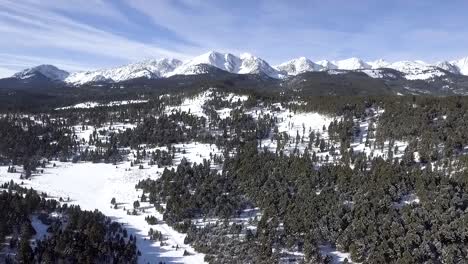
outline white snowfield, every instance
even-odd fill
[[[243,95],[239,95],[231,93],[227,94],[217,95],[214,94],[214,89],[212,88],[196,95],[191,97],[185,97],[180,105],[168,106],[165,110],[166,114],[170,114],[173,112],[177,111],[189,113],[196,116],[208,118],[208,116],[203,112],[203,107],[207,101],[215,97],[221,97],[221,99],[229,101],[234,103],[239,101],[243,102],[247,100],[249,96]],[[224,108],[216,111],[221,119],[228,117],[233,109],[231,108]]]
[[[166,113],[169,114],[177,111],[189,113],[196,116],[203,117],[207,117],[202,108],[206,101],[210,98],[211,93],[210,91],[206,91],[197,95],[193,97],[185,97],[180,105],[166,107]]]
[[[149,166],[147,162],[143,165],[145,169],[139,169],[137,165],[130,167],[130,161],[115,165],[99,163],[65,163],[52,161],[47,166],[43,174],[34,174],[31,180],[20,180],[20,173],[7,173],[7,167],[0,167],[0,182],[8,182],[12,180],[18,183],[24,182],[25,187],[30,187],[41,192],[46,192],[49,196],[58,200],[61,196],[66,202],[69,197],[70,203],[79,205],[82,209],[89,210],[97,209],[114,220],[123,224],[129,232],[137,237],[137,246],[142,254],[139,258],[139,263],[204,263],[204,255],[196,252],[192,247],[184,244],[185,235],[177,232],[162,221],[162,215],[153,208],[155,207],[147,202],[140,202],[140,208],[137,215],[128,215],[127,210],[133,210],[133,202],[139,200],[142,192],[135,189],[135,185],[141,180],[149,178],[157,179],[164,169],[156,166]],[[186,153],[177,154],[173,164],[179,164],[183,156],[190,162],[200,163],[205,159],[209,159],[209,153],[220,154],[216,147],[205,144],[190,143],[188,144],[176,144],[175,148],[185,149]],[[159,242],[148,241],[148,232],[150,228],[160,231],[166,239],[164,247]],[[150,226],[144,218],[151,215],[155,216],[159,221],[157,225]],[[39,236],[44,235],[44,227],[35,221],[33,225],[39,229]],[[119,207],[115,210],[110,202],[114,197]],[[183,257],[185,249],[190,254]],[[54,162],[57,167],[52,167]]]
[[[98,138],[103,142],[108,142],[108,134],[102,135],[99,133],[104,131],[117,133],[121,133],[127,129],[133,129],[138,126],[134,123],[122,123],[116,122],[112,124],[107,123],[102,126],[98,127],[91,126],[87,125],[76,125],[72,127],[72,129],[76,135],[76,139],[80,141],[84,141],[88,143],[90,136],[96,131]],[[81,147],[88,147],[92,149],[96,146],[92,145],[86,144]]]
[[[164,76],[175,69],[183,63],[176,59],[170,59],[164,58],[159,60],[146,60],[141,62],[133,63],[124,66],[108,69],[94,71],[78,72],[70,74],[65,80],[66,82],[74,84],[83,84],[91,82],[108,81],[116,82],[143,77],[146,78],[159,78]]]
[[[54,109],[57,110],[80,109],[86,109],[100,107],[108,107],[125,105],[134,104],[146,103],[149,101],[147,100],[125,100],[121,101],[114,101],[107,103],[89,102],[85,102],[69,106]]]
[[[431,79],[435,77],[440,77],[446,75],[441,69],[435,66],[429,65],[423,62],[419,61],[399,61],[401,62],[396,62],[389,65],[387,67],[404,73],[406,79],[411,80],[424,80]]]
[[[369,69],[372,67],[367,63],[366,63],[362,60],[358,58],[353,57],[348,59],[337,61],[333,61],[332,63],[336,65],[338,69],[345,70],[356,70],[365,69]]]
[[[328,135],[327,131],[323,131],[323,126],[327,126],[335,119],[315,112],[300,112],[294,113],[288,109],[282,109],[278,103],[277,107],[281,109],[279,112],[274,112],[271,114],[279,120],[277,125],[279,133],[286,133],[291,139],[285,147],[285,153],[290,153],[297,148],[301,153],[305,149],[309,142],[309,136],[311,132],[319,132],[324,140],[328,139]],[[270,151],[275,152],[277,148],[277,141],[271,137],[261,141],[261,148],[267,147]],[[297,134],[304,139],[304,142],[295,142]],[[314,148],[318,155],[321,156],[321,153]],[[327,152],[324,156],[329,153]],[[273,136],[272,132],[271,136]]]
[[[387,73],[381,69],[365,69],[360,71],[366,74],[370,77],[375,78],[396,78],[396,76],[395,75],[391,73]]]

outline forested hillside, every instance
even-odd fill
[[[467,261],[467,154],[468,139],[466,135],[468,100],[464,97],[442,97],[363,94],[332,96],[319,96],[298,90],[285,93],[274,90],[264,93],[246,88],[241,90],[227,83],[220,87],[161,91],[150,94],[116,95],[105,100],[87,101],[78,99],[59,101],[52,107],[23,109],[13,107],[3,112],[0,123],[0,178],[4,184],[2,211],[13,213],[3,216],[1,233],[3,241],[13,241],[3,249],[7,260],[66,261],[73,263],[155,263],[179,260],[188,263],[208,262],[213,263],[463,263]],[[29,240],[34,234],[30,218],[37,215],[46,220],[48,234],[33,245]],[[77,204],[88,210],[99,209],[103,213],[81,211]],[[46,193],[42,195],[24,188],[30,187]],[[115,218],[121,224],[112,223],[107,216]]]

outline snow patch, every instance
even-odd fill
[[[125,100],[121,101],[114,101],[107,103],[89,102],[85,102],[69,106],[54,109],[57,110],[80,109],[86,109],[100,107],[108,107],[125,105],[134,104],[146,103],[149,101],[147,100]]]

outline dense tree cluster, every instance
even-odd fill
[[[21,119],[16,117],[14,118],[4,118],[0,119],[0,159],[11,160],[15,163],[21,164],[25,161],[31,158],[36,157],[67,156],[71,153],[73,146],[73,141],[71,137],[71,131],[65,128],[58,122],[53,122],[46,126],[40,125],[29,119]]]
[[[223,199],[211,206],[222,206],[224,202],[234,199],[241,194],[248,199],[243,204],[249,202],[263,209],[255,233],[242,226],[217,224],[203,227],[192,226],[187,229],[188,235],[186,242],[191,243],[199,250],[207,254],[207,260],[214,262],[235,263],[241,258],[243,262],[270,263],[280,261],[282,248],[305,252],[306,261],[311,263],[328,261],[320,254],[319,245],[331,244],[344,251],[350,252],[354,261],[376,263],[413,263],[428,262],[461,263],[467,260],[467,227],[464,223],[468,218],[466,211],[468,203],[466,174],[462,174],[449,178],[430,169],[421,170],[413,165],[394,163],[378,159],[372,160],[368,169],[351,169],[347,166],[322,166],[318,171],[313,168],[310,156],[280,156],[273,153],[259,151],[254,144],[244,147],[239,154],[226,160],[223,175],[213,175],[207,168],[199,170],[200,174],[197,178],[206,177],[231,179],[235,192],[223,192]],[[183,222],[190,219],[213,215],[224,218],[229,218],[228,214],[218,211],[203,210],[203,205],[197,203],[198,199],[210,200],[210,194],[199,198],[197,190],[208,188],[210,183],[194,179],[186,164],[181,164],[176,172],[166,173],[163,180],[142,182],[139,186],[149,193],[150,202],[168,202],[165,212],[166,220]],[[420,200],[405,205],[404,200],[413,195]],[[231,209],[231,218],[239,213]],[[186,182],[179,180],[181,175],[185,175]],[[187,189],[175,186],[190,186]],[[173,187],[169,178],[175,181]],[[208,194],[217,192],[211,189]],[[173,188],[182,188],[178,192]],[[233,208],[242,209],[239,205]]]
[[[468,143],[468,136],[465,132],[468,127],[468,122],[466,117],[468,108],[468,101],[466,97],[431,98],[432,97],[412,97],[414,98],[398,101],[392,101],[388,102],[384,105],[385,111],[379,120],[379,128],[376,135],[378,140],[382,141],[391,139],[396,140],[404,140],[414,142],[415,151],[419,151],[424,162],[434,161],[446,157],[450,157],[455,154],[460,154]]]
[[[0,216],[0,238],[2,243],[9,236],[8,247],[17,254],[2,256],[1,261],[5,263],[136,263],[137,257],[136,241],[134,237],[128,237],[126,231],[120,224],[113,222],[98,211],[91,212],[82,210],[78,207],[73,206],[61,205],[55,200],[45,199],[45,194],[40,195],[32,189],[26,189],[12,182],[1,185],[4,190],[0,194],[0,208],[3,213]],[[36,215],[38,220],[49,226],[48,235],[35,241],[34,249],[30,243],[30,239],[37,233],[31,223],[32,215]],[[52,213],[56,213],[57,217],[51,217]]]
[[[66,221],[53,222],[48,231],[52,234],[49,238],[38,241],[37,246],[34,251],[35,258],[40,262],[53,263],[62,260],[73,263],[137,263],[137,257],[136,238],[131,235],[128,236],[126,230],[122,228],[120,224],[113,222],[101,213],[97,212],[81,211],[79,207],[70,207],[65,209]]]
[[[233,183],[233,179],[220,175],[210,169],[210,163],[206,161],[202,164],[196,164],[190,165],[184,158],[176,169],[170,170],[166,169],[158,180],[147,179],[139,182],[136,187],[141,189],[148,194],[148,202],[155,204],[165,203],[166,207],[164,211],[164,220],[172,224],[182,222],[196,217],[215,216],[229,217],[240,209],[241,197],[237,195]]]

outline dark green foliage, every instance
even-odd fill
[[[183,159],[176,170],[165,170],[160,178],[156,181],[148,179],[142,181],[137,184],[137,188],[143,189],[148,195],[149,202],[155,204],[166,203],[166,209],[164,213],[164,220],[170,223],[175,223],[190,219],[196,216],[210,216],[231,217],[239,208],[241,198],[236,193],[232,180],[226,177],[212,172],[210,168],[210,163],[206,161],[202,164],[197,164],[191,165]]]
[[[16,260],[20,263],[53,263],[57,262],[76,263],[136,263],[136,248],[135,241],[129,241],[122,239],[124,230],[120,225],[112,221],[99,212],[82,211],[79,207],[60,206],[55,200],[46,200],[31,189],[25,189],[13,183],[9,183],[0,186],[9,190],[0,192],[0,210],[5,213],[0,214],[0,238],[2,243],[7,235],[19,236]],[[38,219],[50,225],[48,237],[42,240],[36,241],[37,245],[33,251],[29,240],[36,232],[31,224],[31,218],[33,214],[39,214]],[[58,218],[49,218],[48,215],[53,212],[58,212],[62,216]],[[15,246],[15,239],[11,238],[10,245]]]

